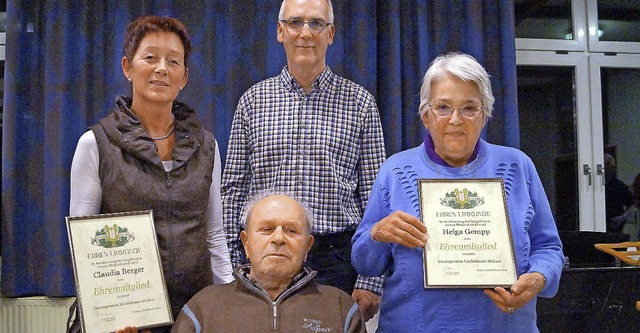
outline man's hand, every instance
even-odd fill
[[[544,287],[545,283],[545,278],[541,273],[537,272],[522,274],[516,283],[513,284],[510,292],[501,287],[497,287],[493,289],[487,289],[483,292],[491,298],[500,310],[511,313],[524,306],[540,293]]]
[[[411,248],[423,247],[428,240],[426,235],[427,229],[425,225],[414,216],[402,211],[395,211],[375,224],[371,230],[371,237],[378,242],[395,243]]]
[[[352,295],[352,299],[358,304],[360,312],[361,312],[366,322],[374,316],[378,310],[380,302],[380,296],[374,293],[367,290],[361,289],[354,289]]]

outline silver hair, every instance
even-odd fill
[[[465,82],[474,82],[479,88],[485,116],[485,123],[491,116],[495,99],[492,93],[491,84],[488,73],[477,61],[474,57],[463,53],[452,52],[445,55],[441,55],[433,60],[424,76],[420,94],[420,99],[419,114],[422,116],[428,109],[428,105],[431,91],[431,84],[436,81],[447,73],[450,73]]]
[[[334,13],[332,4],[331,0],[325,0],[327,3],[329,12],[328,23],[334,24]],[[283,0],[280,9],[278,17],[278,18],[279,23],[280,21],[284,20],[284,12],[285,2],[288,0]]]
[[[282,191],[269,190],[267,191],[260,192],[254,195],[246,202],[242,213],[241,220],[244,229],[246,230],[255,205],[262,200],[268,198],[272,196],[284,196],[290,198],[302,207],[307,221],[309,235],[311,233],[313,226],[314,220],[307,203],[301,200],[294,195],[288,192]]]

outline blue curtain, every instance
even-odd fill
[[[70,165],[77,140],[87,128],[109,112],[117,94],[130,95],[130,89],[121,72],[121,42],[127,23],[141,15],[168,15],[182,20],[190,30],[195,49],[190,60],[190,82],[178,99],[192,106],[219,141],[221,152],[225,155],[233,113],[239,96],[254,83],[280,72],[286,61],[283,49],[276,39],[276,24],[280,1],[272,0],[149,1],[65,0],[36,1],[16,0],[8,3],[3,147],[2,156],[2,199],[4,218],[2,229],[2,295],[11,297],[35,295],[67,296],[76,294],[64,218],[68,213]],[[451,51],[462,51],[475,56],[490,72],[496,100],[494,115],[482,135],[491,142],[519,147],[517,108],[514,18],[513,0],[361,0],[334,0],[336,38],[328,53],[328,63],[335,72],[364,86],[375,95],[381,114],[388,155],[419,145],[425,132],[417,115],[421,78],[435,55]]]

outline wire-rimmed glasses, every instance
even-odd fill
[[[303,20],[299,18],[292,18],[288,19],[279,21],[292,31],[297,32],[301,31],[304,26],[307,25],[310,31],[315,34],[319,34],[332,24],[327,22],[320,18],[315,18],[308,20]]]
[[[475,119],[483,110],[483,106],[476,103],[469,103],[456,107],[455,107],[443,102],[437,102],[427,105],[432,111],[435,115],[443,118],[447,118],[452,116],[456,109],[457,109],[462,117],[466,119]]]

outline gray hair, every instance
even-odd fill
[[[485,123],[492,114],[494,99],[492,92],[489,76],[485,69],[480,65],[474,57],[466,54],[453,52],[445,55],[441,55],[434,59],[424,76],[420,94],[420,99],[419,114],[422,116],[428,109],[432,83],[446,74],[450,73],[465,82],[474,82],[478,87],[480,91],[485,116]]]
[[[334,24],[334,13],[332,4],[331,0],[325,0],[327,3],[329,12],[328,23]],[[280,21],[284,20],[284,12],[285,2],[288,0],[283,0],[280,9],[278,17],[278,18],[279,23]]]
[[[288,192],[280,191],[269,190],[267,191],[260,192],[254,195],[246,202],[242,213],[241,220],[244,229],[247,230],[249,219],[253,213],[253,209],[258,202],[269,197],[274,196],[284,196],[289,198],[295,201],[303,209],[306,219],[308,227],[309,234],[311,233],[313,226],[314,220],[307,203],[301,200],[294,195]]]

